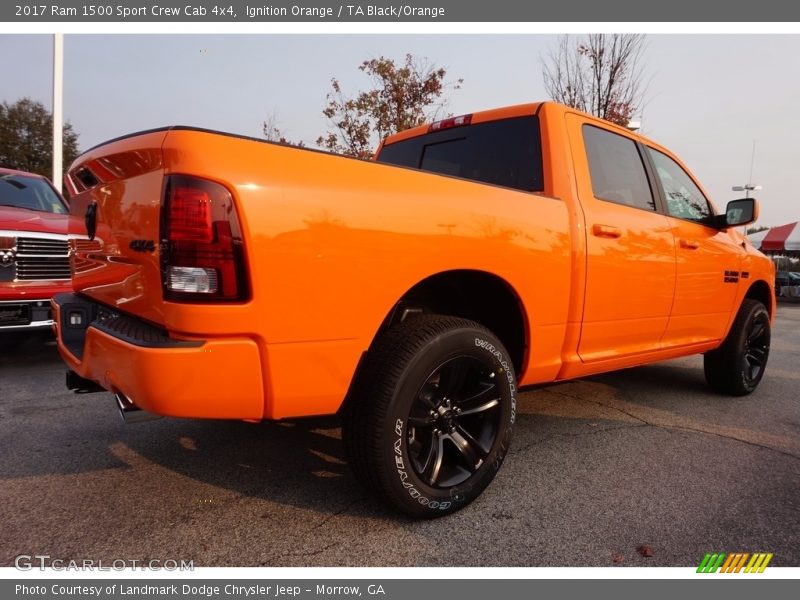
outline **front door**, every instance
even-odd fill
[[[671,316],[662,342],[666,348],[721,339],[725,333],[737,294],[739,282],[746,281],[749,274],[739,272],[745,250],[727,232],[710,227],[709,222],[713,213],[706,196],[682,166],[668,155],[648,146],[647,150],[663,190],[670,227],[674,236],[677,261],[677,276],[675,298]]]

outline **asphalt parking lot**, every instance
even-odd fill
[[[13,566],[16,555],[44,554],[67,560],[192,560],[198,566],[694,566],[706,552],[773,552],[775,566],[800,566],[800,305],[780,305],[767,374],[758,391],[749,397],[732,399],[713,394],[705,387],[700,356],[667,362],[522,393],[512,450],[495,482],[473,505],[451,517],[417,523],[378,506],[356,483],[343,460],[336,419],[278,424],[166,419],[124,426],[109,394],[74,395],[63,388],[64,368],[48,335],[0,335],[0,566]]]

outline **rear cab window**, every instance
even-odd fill
[[[378,162],[417,169],[530,192],[540,192],[544,189],[540,131],[538,118],[533,115],[460,126],[444,129],[385,145],[377,157]]]

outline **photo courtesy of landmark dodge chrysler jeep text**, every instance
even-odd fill
[[[347,460],[360,481],[399,510],[429,518],[457,510],[478,496],[496,474],[509,448],[518,386],[563,380],[704,352],[706,378],[713,388],[730,396],[752,393],[765,373],[774,308],[774,266],[734,229],[758,217],[754,199],[734,200],[720,213],[687,169],[665,148],[630,131],[554,103],[521,105],[447,119],[394,135],[383,142],[372,162],[192,128],[176,127],[140,133],[103,144],[82,155],[70,168],[73,294],[57,295],[53,301],[59,349],[69,367],[68,386],[79,391],[110,389],[126,417],[145,414],[222,419],[272,420],[341,413]]]

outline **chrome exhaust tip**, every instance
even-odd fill
[[[143,410],[136,406],[130,398],[118,391],[114,395],[120,415],[124,423],[129,424],[155,420],[161,418],[161,416]]]

